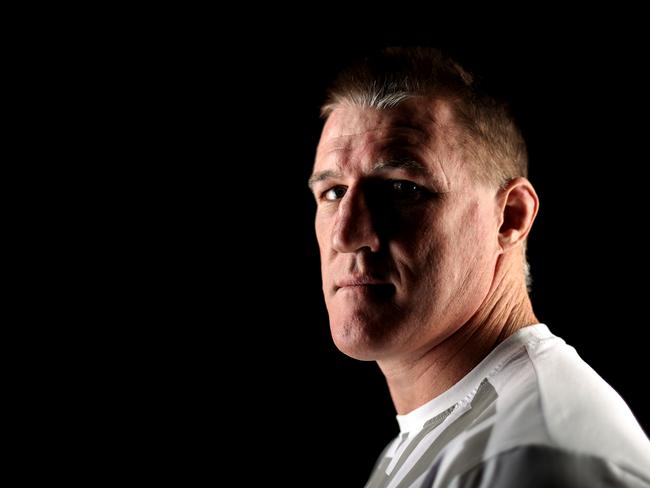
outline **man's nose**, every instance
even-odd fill
[[[357,252],[367,247],[372,253],[379,250],[380,242],[371,210],[368,204],[367,197],[359,186],[350,187],[340,201],[332,236],[332,245],[335,250],[342,253]]]

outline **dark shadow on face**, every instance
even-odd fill
[[[409,242],[414,242],[422,227],[423,221],[428,216],[427,207],[432,199],[439,198],[436,194],[409,181],[378,178],[372,178],[363,182],[362,187],[373,227],[377,233],[382,244],[381,248],[386,249],[386,244],[392,241]]]

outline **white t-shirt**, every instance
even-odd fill
[[[397,416],[400,432],[379,457],[366,488],[465,487],[614,487],[650,487],[650,442],[622,398],[579,357],[575,350],[550,332],[543,323],[521,329],[501,343],[478,365],[452,388],[408,414]]]

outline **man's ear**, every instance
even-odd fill
[[[506,251],[525,240],[531,228],[538,211],[539,205],[539,199],[531,183],[526,178],[518,177],[509,181],[499,192],[500,224],[498,239],[501,250]]]

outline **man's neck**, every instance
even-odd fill
[[[379,361],[378,363],[386,378],[394,404],[398,414],[405,414],[424,404],[443,393],[459,381],[500,343],[519,329],[538,322],[533,312],[524,284],[513,286],[502,279],[487,301],[474,316],[443,341],[420,354],[394,361]]]

